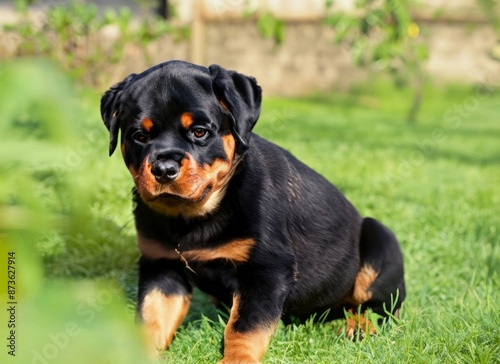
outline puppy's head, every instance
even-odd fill
[[[101,116],[110,133],[110,155],[115,151],[118,141],[118,134],[121,129],[121,149],[124,160],[132,175],[140,198],[153,209],[167,215],[191,217],[204,215],[216,208],[224,194],[225,187],[234,172],[236,161],[242,157],[248,148],[251,131],[260,114],[261,90],[254,79],[215,65],[206,68],[179,61],[170,61],[154,67],[140,74],[132,74],[120,83],[110,88],[101,98]]]

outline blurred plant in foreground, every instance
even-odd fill
[[[60,265],[66,269],[74,264],[73,255],[97,254],[104,255],[102,251],[90,251],[92,241],[102,242],[94,231],[99,223],[93,210],[97,182],[101,177],[89,151],[102,149],[105,156],[105,137],[101,149],[98,142],[105,133],[84,137],[87,128],[85,111],[77,100],[70,80],[48,63],[18,60],[11,63],[4,63],[0,69],[0,111],[3,117],[0,126],[0,257],[2,267],[7,261],[8,252],[15,252],[15,298],[19,306],[16,318],[17,356],[23,363],[137,363],[144,362],[140,339],[135,331],[133,316],[127,310],[123,292],[118,285],[101,281],[58,279],[45,280],[43,270],[53,276],[58,274],[51,271]],[[85,236],[90,246],[77,246],[78,236]],[[6,273],[0,275],[0,285],[7,288]],[[0,294],[3,302],[9,302],[3,287]],[[0,335],[7,335],[7,328],[2,325]],[[86,275],[74,268],[73,276]],[[41,264],[41,255],[46,258],[45,266]],[[2,316],[9,312],[2,308]],[[111,270],[112,263],[108,262],[107,268]]]

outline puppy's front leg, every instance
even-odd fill
[[[246,271],[244,280],[240,280],[240,290],[233,294],[233,302],[228,323],[224,332],[224,358],[218,364],[236,364],[259,363],[266,352],[273,333],[282,314],[284,302],[293,281],[293,274],[291,268],[289,272],[274,268],[253,267],[252,271],[257,273],[249,275]]]
[[[144,323],[148,340],[148,345],[153,354],[165,349],[169,346],[177,329],[188,312],[191,296],[191,288],[184,273],[184,266],[180,262],[165,259],[153,260],[142,257],[139,263],[139,298],[138,307],[140,317]]]

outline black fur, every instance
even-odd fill
[[[124,158],[127,165],[137,170],[145,158],[167,148],[189,153],[200,165],[211,165],[217,159],[229,160],[224,154],[221,137],[231,132],[236,141],[236,157],[239,163],[217,208],[200,217],[172,216],[153,210],[135,190],[135,218],[137,230],[141,235],[158,242],[168,251],[180,250],[209,249],[240,239],[253,239],[255,243],[247,262],[240,263],[219,259],[207,262],[190,261],[189,265],[196,275],[180,261],[167,259],[153,260],[142,257],[140,263],[140,301],[151,286],[159,287],[165,294],[190,292],[193,284],[229,305],[234,292],[241,296],[239,317],[235,325],[237,331],[246,332],[279,318],[285,313],[304,317],[330,309],[333,317],[343,316],[343,309],[353,308],[346,298],[352,289],[357,274],[363,265],[368,264],[380,274],[370,287],[372,298],[363,304],[381,314],[385,313],[384,308],[395,310],[399,308],[405,296],[402,255],[396,239],[388,229],[374,219],[362,218],[348,200],[332,184],[281,148],[251,132],[260,114],[261,90],[253,79],[215,65],[206,68],[172,60],[138,75],[132,75],[105,93],[101,105],[101,114],[111,134],[110,153],[115,149],[119,124],[125,146]],[[209,138],[202,142],[193,141],[179,126],[180,114],[191,111],[210,132]],[[133,135],[140,127],[140,120],[146,116],[153,120],[154,126],[145,144],[134,142]],[[391,301],[399,289],[398,300],[391,308]]]

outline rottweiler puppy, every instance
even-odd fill
[[[372,218],[363,218],[336,187],[281,148],[251,132],[260,115],[261,89],[253,78],[213,65],[208,68],[181,61],[169,61],[128,77],[108,90],[101,99],[101,115],[110,133],[110,156],[116,148],[120,129],[121,153],[134,181],[135,219],[138,245],[141,255],[139,266],[138,311],[156,348],[162,350],[168,347],[188,310],[193,285],[231,307],[230,316],[224,334],[222,363],[257,363],[263,358],[278,321],[284,314],[305,317],[329,310],[329,318],[344,317],[345,311],[362,312],[368,308],[381,315],[398,312],[405,295],[403,260],[397,240],[388,228]]]

